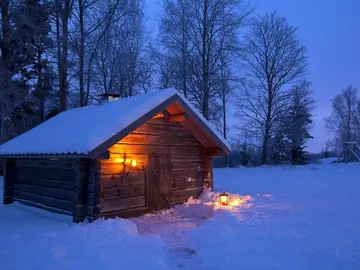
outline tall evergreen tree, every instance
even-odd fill
[[[282,122],[283,138],[288,148],[288,152],[290,155],[290,161],[294,164],[300,164],[304,163],[306,159],[305,155],[306,151],[305,152],[306,144],[307,140],[313,138],[310,132],[313,123],[312,118],[312,111],[314,107],[314,101],[312,97],[312,92],[310,89],[310,84],[308,81],[304,80],[301,83],[294,85],[291,91],[291,101],[287,115]]]

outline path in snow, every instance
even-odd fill
[[[197,255],[195,250],[190,248],[188,242],[188,232],[202,225],[210,218],[214,215],[212,206],[201,204],[186,204],[188,205],[183,205],[167,210],[165,210],[155,214],[150,214],[137,218],[131,220],[136,224],[140,234],[157,234],[164,240],[170,252],[171,263],[173,268],[196,269],[202,269],[202,260]]]

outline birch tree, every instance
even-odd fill
[[[224,65],[220,64],[221,57],[225,51],[236,53],[238,46],[238,30],[245,24],[245,20],[252,10],[249,6],[248,2],[240,0],[176,0],[176,1],[165,1],[165,14],[162,20],[161,35],[162,44],[169,59],[176,64],[170,67],[177,71],[176,76],[173,81],[177,83],[179,88],[193,103],[203,115],[207,119],[211,120],[216,109],[212,105],[217,103],[218,91],[221,84],[219,80],[221,71],[220,70]]]
[[[326,128],[334,134],[334,138],[332,142],[332,147],[338,152],[342,152],[343,142],[360,142],[360,101],[357,95],[357,89],[350,85],[346,88],[332,100],[332,112],[330,116],[325,119]]]
[[[68,81],[68,76],[69,64],[68,60],[69,50],[69,24],[73,6],[75,0],[55,0],[55,8],[56,12],[55,16],[56,36],[57,52],[57,56],[59,79],[59,89],[60,111],[67,110]]]
[[[305,74],[307,65],[306,48],[300,42],[297,36],[297,28],[289,25],[285,18],[279,17],[274,13],[263,16],[259,16],[254,19],[252,23],[249,31],[245,37],[245,63],[247,74],[247,83],[245,88],[240,96],[237,116],[242,118],[245,122],[243,129],[250,134],[257,136],[261,143],[262,153],[262,163],[268,163],[268,159],[270,136],[275,124],[283,117],[287,110],[291,96],[290,85],[300,80]]]

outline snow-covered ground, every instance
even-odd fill
[[[227,169],[215,170],[215,187],[218,192],[230,190],[231,206],[220,206],[217,202],[217,193],[207,193],[199,200],[190,202],[172,209],[129,220],[118,219],[97,221],[91,224],[70,224],[65,217],[16,204],[6,206],[0,205],[0,269],[96,269],[100,267],[104,269],[203,269],[216,270],[232,269],[353,270],[360,269],[360,212],[358,208],[360,204],[360,164],[333,164],[325,163],[298,167],[270,167]]]

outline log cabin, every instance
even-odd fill
[[[71,215],[74,222],[91,221],[101,217],[128,217],[140,215],[152,211],[166,208],[186,202],[189,197],[198,197],[205,188],[213,189],[212,158],[231,151],[228,144],[181,94],[172,88],[137,96],[121,99],[112,95],[103,95],[103,100],[100,104],[68,110],[59,114],[36,127],[1,145],[0,153],[4,166],[4,185],[3,204],[9,204],[15,201],[28,205],[63,214]]]

